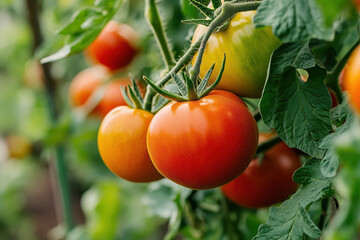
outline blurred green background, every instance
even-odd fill
[[[116,177],[104,166],[97,151],[96,136],[101,119],[95,117],[79,118],[79,114],[69,106],[68,95],[69,83],[76,74],[89,66],[81,53],[52,64],[51,72],[56,80],[56,100],[61,113],[58,124],[51,124],[48,101],[44,86],[42,69],[33,52],[33,35],[29,24],[26,0],[1,0],[0,5],[0,188],[0,239],[62,239],[64,235],[64,228],[58,224],[60,219],[58,188],[55,182],[54,167],[51,151],[52,147],[60,143],[64,145],[68,177],[70,182],[74,218],[79,226],[70,234],[69,239],[161,239],[166,232],[166,216],[156,217],[151,214],[145,200],[148,184],[132,184]],[[159,72],[163,69],[161,58],[149,28],[143,16],[144,0],[126,0],[113,19],[130,25],[139,32],[141,40],[141,52],[129,68],[120,73],[126,75],[130,72],[137,76],[144,74],[159,76]],[[76,10],[93,4],[92,0],[73,1],[69,0],[41,0],[38,9],[41,28],[46,42],[52,42],[58,29],[65,25]],[[183,13],[179,1],[164,1],[161,5],[161,14],[165,21],[175,53],[180,55],[188,45],[193,27],[179,24],[186,14],[195,14],[187,9]]]

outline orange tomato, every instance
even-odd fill
[[[148,127],[153,117],[152,114],[143,110],[133,109],[126,106],[120,106],[109,112],[103,120],[100,127],[98,135],[98,146],[100,154],[105,164],[113,173],[122,178],[134,182],[149,182],[158,180],[164,177],[154,168],[149,156],[146,145],[146,135]]]
[[[356,111],[360,114],[360,44],[353,52],[350,57],[348,61],[347,66],[346,73],[344,77],[345,88],[347,91],[350,99],[350,103]]]
[[[123,98],[120,88],[120,86],[125,86],[131,82],[128,78],[122,78],[114,80],[108,83],[104,83],[110,76],[106,69],[96,66],[84,70],[79,73],[73,80],[70,85],[69,90],[69,96],[71,104],[76,107],[84,105],[95,92],[95,91],[101,87],[105,88],[104,89],[101,95],[101,98],[92,113],[99,115],[103,117],[110,111],[117,106],[126,105],[126,103]]]

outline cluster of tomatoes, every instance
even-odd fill
[[[91,62],[95,63],[96,65],[82,71],[72,80],[69,90],[69,96],[71,104],[76,107],[83,107],[88,105],[88,108],[92,109],[91,113],[103,117],[111,110],[117,106],[126,104],[122,96],[120,87],[128,85],[131,80],[127,77],[116,78],[116,72],[123,69],[129,65],[136,55],[138,51],[135,45],[137,41],[137,35],[133,29],[129,26],[124,24],[120,24],[114,21],[110,21],[105,27],[99,35],[86,50],[85,54]]]
[[[256,156],[258,144],[273,138],[274,134],[258,133],[257,124],[250,111],[240,97],[260,98],[265,80],[270,55],[281,43],[271,32],[269,28],[255,29],[252,22],[255,11],[237,13],[226,30],[214,33],[208,41],[204,54],[200,74],[202,78],[214,62],[219,67],[214,69],[213,75],[216,76],[220,71],[222,55],[226,52],[227,60],[222,78],[216,90],[198,100],[179,102],[171,102],[155,114],[141,109],[136,109],[126,106],[118,86],[130,83],[127,79],[112,81],[104,84],[106,77],[113,71],[128,65],[137,52],[128,41],[126,48],[121,50],[110,49],[120,37],[113,36],[119,34],[119,26],[112,22],[106,26],[101,34],[87,50],[87,54],[98,63],[106,66],[109,70],[94,67],[83,71],[74,80],[70,89],[70,96],[74,105],[83,105],[99,84],[104,86],[103,96],[93,111],[105,116],[101,124],[98,135],[98,147],[103,161],[112,172],[123,179],[134,182],[151,182],[165,177],[174,182],[192,189],[207,189],[219,187],[228,198],[242,206],[253,208],[268,206],[284,200],[297,189],[297,185],[292,179],[293,172],[301,166],[300,156],[283,142],[276,144],[264,153]],[[207,29],[200,25],[195,32],[193,42],[197,40]],[[359,81],[347,81],[348,89],[359,89]],[[357,103],[356,108],[360,109],[360,99],[349,90],[350,97]],[[360,73],[353,73],[360,67],[355,67],[349,74],[355,75]],[[354,66],[360,62],[356,60],[351,60]],[[80,89],[81,94],[76,93],[74,89]],[[360,56],[360,49],[354,52]],[[337,100],[333,99],[333,107]]]

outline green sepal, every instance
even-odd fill
[[[132,108],[134,108],[134,104],[133,103],[129,97],[128,95],[127,86],[123,87],[124,86],[120,86],[121,91],[123,98],[129,107],[130,106]]]
[[[187,86],[187,97],[191,102],[191,100],[195,100],[199,99],[196,89],[196,88],[193,81],[191,79],[185,72],[183,75]]]
[[[209,8],[196,0],[190,0],[190,4],[191,3],[197,8],[206,16],[212,19],[214,15],[214,10]]]
[[[215,82],[201,94],[199,98],[201,98],[207,95],[208,94],[217,86],[221,79],[225,66],[226,59],[226,55],[224,52],[224,57],[221,69],[219,74]]]
[[[171,72],[171,76],[180,92],[183,97],[185,97],[187,93],[187,91],[186,87],[184,83],[175,73]]]
[[[186,19],[188,20],[183,20],[180,22],[187,24],[192,24],[208,26],[211,24],[212,20],[204,19]]]
[[[141,104],[142,106],[143,102],[143,98],[137,85],[134,77],[132,74],[129,74],[130,80],[131,78],[132,87],[136,96],[137,97]]]
[[[221,4],[221,0],[211,0],[212,4],[215,10],[216,9],[218,8],[221,7],[222,3]]]
[[[132,88],[132,87],[129,86],[129,92],[131,99],[134,104],[134,107],[137,109],[142,109],[142,104],[136,95],[136,94]]]
[[[187,101],[189,100],[185,98],[174,94],[163,89],[159,87],[148,78],[145,76],[142,78],[157,92],[162,96],[171,100],[177,101],[180,102]]]
[[[154,114],[156,113],[166,105],[170,102],[170,100],[161,96],[162,95],[157,95],[157,97],[154,101],[155,103],[152,108],[151,112]]]
[[[215,64],[213,64],[204,77],[200,84],[199,85],[198,84],[197,91],[200,96],[205,89],[207,85],[214,68]]]

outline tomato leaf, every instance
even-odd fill
[[[311,40],[310,46],[316,57],[318,62],[319,62],[326,67],[328,71],[332,71],[338,62],[341,61],[357,42],[360,36],[358,26],[358,20],[357,16],[343,20],[337,28],[336,33],[334,40],[330,42],[322,40]]]
[[[78,53],[84,50],[88,45],[92,43],[107,23],[113,16],[121,5],[122,0],[96,0],[93,7],[85,8],[74,13],[71,20],[69,24],[62,28],[58,33],[61,37],[65,36],[65,40],[61,48],[54,53],[46,52],[42,53],[47,57],[42,58],[41,61],[43,63],[56,61],[66,57],[73,54]],[[47,49],[53,50],[57,47],[58,43],[57,41],[53,41],[55,45],[53,47],[47,46]]]
[[[291,44],[285,44],[280,47],[273,53],[269,67],[269,71],[260,104],[260,109],[265,125],[269,128],[274,128],[282,139],[288,146],[297,148],[316,158],[322,158],[325,152],[319,146],[323,138],[328,135],[331,130],[330,117],[329,111],[331,106],[331,100],[327,89],[323,81],[326,75],[326,70],[316,65],[314,57],[307,43],[293,43]],[[309,74],[309,79],[305,83],[300,77],[297,69],[305,69]]]
[[[302,185],[292,197],[281,204],[280,207],[270,207],[269,218],[265,224],[260,225],[258,232],[254,239],[303,239],[303,235],[305,234],[313,238],[320,238],[321,232],[314,223],[306,209],[311,204],[323,198],[331,197],[334,193],[332,187],[332,182],[333,178],[327,178],[321,173],[320,166],[320,160],[316,159],[311,159],[306,162],[304,166],[296,171],[294,175],[294,180]]]
[[[343,133],[347,131],[349,127],[354,123],[354,117],[352,113],[348,108],[348,104],[345,100],[342,104],[336,108],[339,109],[343,112],[332,116],[338,119],[333,119],[333,121],[337,121],[341,120],[345,123],[336,129],[334,133],[331,134],[324,138],[320,146],[320,147],[324,149],[328,149],[324,157],[321,162],[321,170],[324,176],[330,177],[334,177],[336,175],[339,165],[339,158],[334,149],[333,146],[337,140]],[[346,110],[346,115],[344,120],[343,114]]]
[[[305,41],[313,38],[327,40],[331,41],[334,37],[334,31],[332,28],[325,25],[325,18],[319,6],[317,5],[316,0],[264,0],[259,7],[254,18],[255,27],[272,26],[273,32],[278,37],[284,42],[288,42]]]

